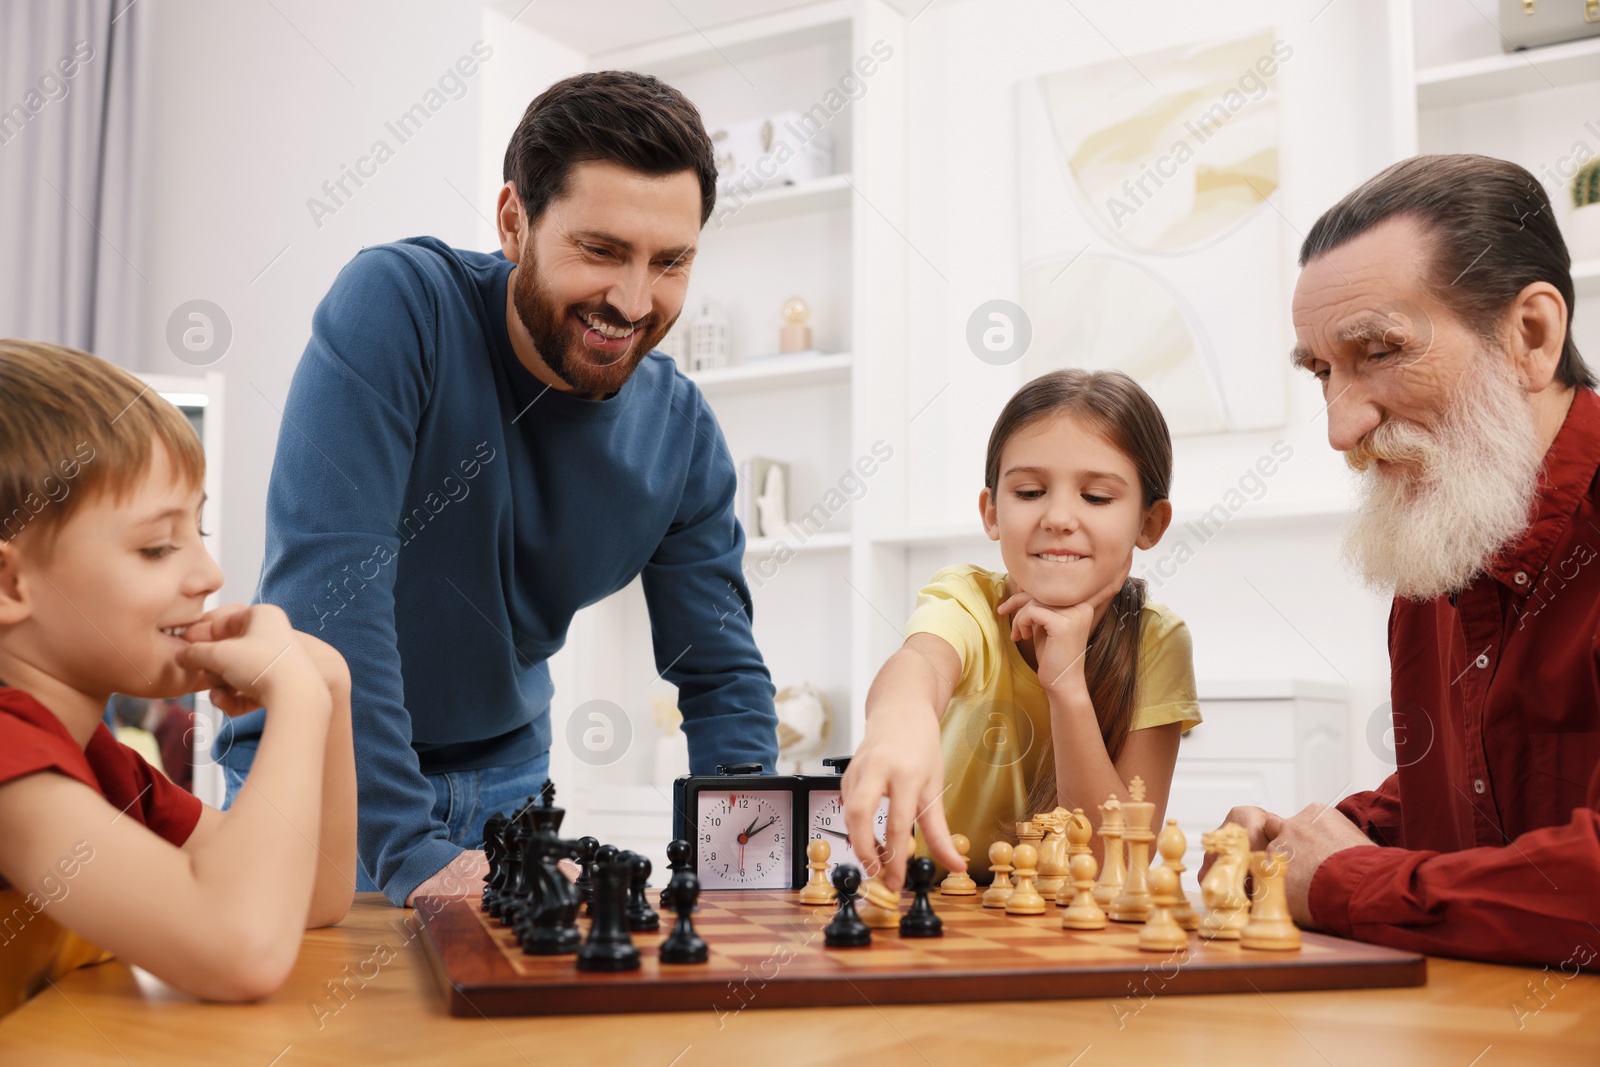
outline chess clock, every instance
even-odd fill
[[[827,775],[766,775],[759,764],[718,765],[716,774],[680,776],[674,787],[674,836],[691,842],[695,867],[703,889],[789,889],[801,887],[806,881],[805,845],[816,836],[830,841],[832,862],[860,863],[846,840],[838,781],[849,758],[824,760],[835,772]],[[875,822],[881,840],[888,815],[886,799],[880,805]]]
[[[761,764],[718,765],[716,776],[684,776],[675,782],[674,812],[675,836],[690,841],[696,870],[703,890],[793,888],[796,864],[794,843],[797,784],[796,777],[763,775]]]
[[[849,863],[865,870],[864,863],[851,846],[846,828],[838,779],[851,761],[849,757],[826,758],[823,763],[834,770],[834,776],[803,776],[815,783],[808,791],[808,824],[807,841],[821,837],[831,845],[830,864]],[[874,818],[874,836],[881,845],[885,840],[889,803],[886,797],[881,799]]]

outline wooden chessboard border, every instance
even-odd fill
[[[966,903],[938,902],[948,932],[944,939],[901,941],[896,931],[874,931],[874,945],[857,949],[824,949],[820,933],[767,981],[757,970],[761,957],[750,957],[744,971],[730,970],[726,952],[719,966],[718,941],[741,903],[753,903],[770,913],[791,910],[798,924],[813,910],[793,903],[791,893],[776,891],[728,891],[704,897],[695,923],[712,947],[713,963],[662,968],[654,953],[674,921],[665,915],[659,933],[634,935],[644,957],[642,970],[612,974],[577,972],[569,955],[548,975],[521,972],[506,956],[516,943],[472,902],[461,898],[425,898],[417,903],[427,955],[445,995],[451,1016],[554,1015],[713,1010],[718,1013],[759,1008],[996,1001],[1339,989],[1418,986],[1426,983],[1426,959],[1421,955],[1306,932],[1301,951],[1279,953],[1241,950],[1236,943],[1211,943],[1191,934],[1188,960],[1128,949],[1139,927],[1113,923],[1112,932],[1060,933],[1063,944],[1104,942],[1108,958],[1055,962],[1021,954],[1007,964],[975,959],[930,967],[944,946],[958,955],[960,935],[987,920]],[[1044,919],[994,916],[989,931],[1005,942],[1053,939],[1059,913],[1053,908]],[[862,965],[794,961],[820,953],[863,954]],[[746,919],[752,931],[768,931],[774,949],[783,944],[784,930]],[[900,964],[870,953],[914,951],[919,959]],[[1115,934],[1126,934],[1126,944],[1110,945]]]

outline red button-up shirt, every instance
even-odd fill
[[[1580,389],[1545,459],[1532,523],[1469,587],[1426,603],[1395,599],[1388,624],[1397,771],[1376,790],[1353,795],[1337,806],[1382,847],[1344,850],[1323,861],[1310,886],[1310,910],[1318,926],[1340,935],[1433,954],[1497,961],[1594,968],[1600,951],[1600,565],[1600,396]]]

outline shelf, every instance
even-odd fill
[[[719,25],[696,27],[673,35],[618,48],[595,47],[595,32],[606,33],[608,24],[627,22],[627,18],[595,19],[591,10],[585,12],[584,27],[586,46],[595,69],[626,69],[643,71],[665,78],[698,68],[725,63],[736,67],[744,60],[828,41],[850,39],[853,0],[831,0]],[[647,15],[658,16],[654,4],[648,6]],[[673,8],[682,21],[689,21]]]
[[[1416,74],[1417,103],[1420,109],[1449,107],[1503,98],[1509,95],[1569,87],[1600,80],[1600,38],[1590,38],[1526,51],[1485,57],[1419,69]]]
[[[1571,269],[1575,290],[1575,295],[1579,297],[1600,297],[1600,258],[1573,262]]]
[[[744,194],[726,194],[719,192],[718,205],[707,224],[707,231],[713,233],[725,229],[774,221],[806,213],[850,207],[852,187],[849,174],[841,173],[796,184],[766,188],[747,195],[740,203],[734,204],[730,197]]]
[[[789,389],[815,385],[843,383],[850,380],[853,358],[849,352],[810,356],[777,356],[742,365],[689,375],[706,397],[721,396],[745,391]]]
[[[1225,526],[1300,520],[1341,519],[1350,512],[1344,503],[1322,500],[1284,501],[1271,506],[1264,506],[1258,501],[1249,501],[1237,513],[1231,513]],[[971,522],[907,528],[870,537],[874,546],[908,548],[979,542],[991,543],[975,517]],[[1206,511],[1198,508],[1185,508],[1175,512],[1168,533],[1181,533],[1185,524],[1206,519]]]
[[[796,554],[803,554],[848,551],[852,543],[849,531],[820,533],[801,540],[798,534],[793,536],[752,538],[747,541],[745,555],[764,555],[776,550],[780,541]]]

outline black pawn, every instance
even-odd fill
[[[825,944],[829,947],[858,947],[871,945],[871,929],[860,918],[855,908],[855,895],[861,884],[861,871],[853,865],[841,863],[834,868],[831,879],[837,894],[838,908],[834,918],[825,929]]]
[[[675,839],[668,844],[666,851],[669,862],[668,867],[673,873],[669,880],[668,885],[663,888],[660,895],[660,907],[664,910],[674,910],[670,892],[672,884],[678,878],[679,872],[692,871],[693,865],[690,858],[692,849],[688,841],[681,839]]]
[[[576,860],[580,867],[580,873],[575,882],[579,892],[580,902],[583,907],[584,913],[588,915],[588,907],[592,898],[593,884],[593,869],[596,852],[600,844],[597,839],[591,836],[583,836],[577,842]]]
[[[626,916],[629,929],[635,932],[657,931],[660,925],[658,913],[650,907],[646,895],[647,884],[653,865],[647,856],[638,855],[633,858],[631,880],[626,911]]]
[[[677,920],[671,932],[662,942],[659,949],[660,962],[664,964],[692,964],[705,963],[708,959],[708,945],[693,929],[692,916],[700,890],[698,877],[692,870],[676,871],[664,891],[670,896],[669,907],[677,914]]]
[[[899,929],[902,937],[911,938],[942,937],[942,921],[933,910],[929,897],[934,875],[934,863],[926,857],[919,857],[911,860],[908,867],[908,882],[915,894],[911,909],[901,918]]]
[[[616,846],[608,844],[600,844],[594,852],[593,868],[597,871],[600,865],[611,862],[618,852]],[[592,917],[594,913],[594,891],[592,887],[589,897],[584,906],[584,917]],[[590,878],[593,882],[593,874]]]
[[[603,860],[597,859],[594,878],[593,919],[587,939],[578,951],[576,965],[578,970],[613,972],[640,969],[641,956],[630,935],[626,918],[627,896],[633,869],[633,853],[619,852],[609,845],[613,852]]]

